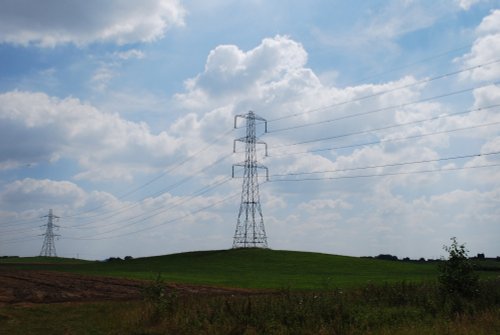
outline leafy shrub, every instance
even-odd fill
[[[177,305],[177,295],[174,291],[169,291],[160,275],[162,274],[158,274],[155,280],[142,288],[142,294],[146,307],[143,312],[143,319],[145,319],[151,323],[156,323],[162,320],[168,313],[173,313]]]
[[[449,253],[448,260],[442,262],[438,268],[440,273],[438,278],[442,292],[448,296],[472,297],[478,293],[478,282],[479,278],[474,270],[474,266],[467,256],[468,252],[464,244],[459,245],[455,237],[451,237],[452,242],[451,246],[444,246],[443,249]]]

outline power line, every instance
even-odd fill
[[[500,166],[500,164],[492,164],[488,165],[483,165],[464,167],[458,167],[442,169],[434,169],[415,171],[398,172],[390,173],[373,174],[365,175],[343,176],[332,177],[312,178],[290,179],[281,179],[269,180],[269,182],[289,182],[312,181],[327,180],[350,179],[365,178],[378,177],[389,176],[404,175],[426,173],[431,173],[453,171],[471,169],[481,168],[496,167]]]
[[[38,228],[38,231],[40,227],[38,226],[36,227],[31,227],[21,228],[9,230],[2,230],[1,233],[3,235],[13,233],[25,232],[37,230]]]
[[[128,192],[117,197],[118,200],[122,199],[148,186],[154,182],[158,180],[169,173],[170,173],[179,168],[188,162],[192,159],[208,149],[220,140],[225,136],[229,135],[235,129],[232,129],[222,134],[210,142],[204,147],[193,154],[190,155],[186,158],[180,162],[161,173],[157,176],[140,186],[135,188]],[[105,203],[101,205],[92,209],[84,211],[70,215],[65,216],[65,218],[73,217],[77,216],[81,214],[92,212],[102,208],[107,204]]]
[[[112,239],[125,236],[136,234],[145,231],[157,228],[164,225],[180,220],[201,212],[214,207],[229,200],[234,198],[240,194],[240,192],[237,192],[221,200],[192,212],[186,214],[153,226],[130,232],[112,236],[99,238],[80,238],[66,237],[66,239],[77,240],[101,240]]]
[[[379,77],[383,75],[414,66],[415,65],[423,63],[434,60],[447,55],[470,48],[473,44],[468,44],[461,47],[449,50],[423,59],[397,67],[388,70],[375,74],[365,77],[351,83],[350,85],[354,85],[366,80]]]
[[[168,186],[153,194],[148,196],[149,197],[157,197],[166,193],[178,187],[203,172],[209,169],[225,160],[231,156],[231,153],[222,157],[210,164],[198,170],[191,175],[179,181]],[[112,210],[104,213],[100,213],[90,216],[85,217],[84,219],[93,218],[103,216],[105,216],[99,220],[104,220],[113,216],[118,213],[126,211],[141,205],[140,201],[135,202],[135,203],[123,206],[117,209]],[[97,223],[97,221],[92,221],[90,222],[77,225],[69,226],[70,227],[77,227],[82,228],[82,226],[89,225],[93,223]],[[146,199],[147,197],[141,200],[142,201]]]
[[[275,155],[267,155],[270,157],[280,157],[292,155],[297,155],[309,153],[313,153],[327,151],[337,150],[363,146],[379,144],[393,142],[402,141],[414,139],[441,134],[449,133],[479,128],[500,124],[500,120],[496,122],[494,122],[477,125],[467,127],[457,128],[449,130],[435,132],[415,135],[405,137],[390,139],[382,139],[374,141],[356,144],[326,148],[316,149],[298,152],[291,153],[287,153]]]
[[[31,221],[17,221],[19,222],[14,221],[6,222],[5,224],[1,223],[0,224],[0,228],[15,227],[21,226],[34,223],[37,224],[41,222],[39,220],[35,221],[33,220],[29,220]]]
[[[112,232],[126,228],[137,224],[145,221],[146,220],[161,214],[167,211],[177,207],[187,202],[200,195],[205,194],[211,190],[216,188],[226,183],[232,179],[228,177],[216,183],[212,186],[185,199],[166,208],[160,208],[156,210],[157,212],[134,222],[111,229],[104,232],[100,232],[98,235],[106,234]],[[144,213],[141,214],[126,220],[121,220],[122,223],[128,221],[138,218],[144,215]],[[94,234],[86,236],[78,238],[83,239],[93,236],[97,236]],[[116,224],[116,222],[112,224]],[[109,224],[106,226],[110,226]],[[159,211],[157,210],[162,209]]]
[[[22,237],[23,238],[4,240],[0,241],[3,244],[1,245],[16,243],[28,242],[35,241],[39,241],[39,236],[33,235],[34,236]]]
[[[295,113],[272,119],[268,121],[270,123],[298,116],[317,112],[329,109],[351,103],[360,101],[394,92],[400,90],[430,82],[449,77],[453,76],[487,66],[500,62],[500,59],[496,59],[491,61],[477,65],[464,69],[446,73],[433,77],[414,82],[414,83],[404,85],[393,88],[379,92],[367,95],[353,99],[346,100],[333,104],[312,109],[303,112]]]
[[[17,226],[18,224],[21,225],[35,223],[39,223],[40,221],[39,222],[40,217],[34,217],[30,219],[22,219],[4,222],[0,222],[1,227]]]
[[[276,177],[293,176],[313,174],[331,173],[351,171],[370,169],[411,165],[444,161],[455,160],[477,157],[481,157],[493,155],[500,154],[500,150],[495,152],[481,153],[440,158],[424,160],[405,162],[392,163],[380,165],[375,165],[359,167],[340,169],[319,171],[307,172],[299,172],[283,174],[274,174],[269,177]]]
[[[274,148],[278,148],[292,146],[317,142],[340,138],[369,133],[377,131],[384,130],[406,126],[430,121],[433,121],[453,116],[461,115],[466,114],[477,111],[485,110],[500,106],[500,103],[495,105],[491,105],[454,113],[443,114],[430,118],[403,123],[399,123],[377,128],[373,128],[365,130],[348,133],[344,134],[325,137],[298,142],[287,144],[278,145],[269,147],[270,149]]]
[[[472,91],[481,88],[493,85],[500,83],[500,81],[495,82],[456,91],[426,98],[421,99],[406,103],[403,104],[393,105],[377,109],[363,112],[346,115],[339,117],[310,123],[306,123],[299,125],[283,128],[279,128],[268,132],[273,133],[285,131],[307,127],[321,124],[330,123],[336,121],[377,113],[383,111],[399,108],[405,107],[419,103],[435,100]]]

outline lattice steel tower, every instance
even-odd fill
[[[233,243],[233,248],[240,248],[257,247],[266,248],[268,247],[260,201],[258,177],[257,169],[261,168],[266,170],[266,179],[268,180],[269,176],[267,167],[258,163],[256,155],[256,144],[263,144],[265,147],[265,153],[267,157],[267,143],[258,140],[256,136],[256,119],[264,123],[265,131],[267,133],[267,121],[250,110],[247,114],[235,116],[234,123],[234,127],[237,128],[237,119],[242,118],[246,119],[246,136],[238,139],[234,140],[233,151],[236,152],[236,142],[245,142],[245,161],[232,165],[232,175],[234,178],[234,166],[240,166],[244,167],[243,181],[242,186],[241,201]]]
[[[46,232],[40,236],[45,236],[41,251],[39,256],[53,257],[57,257],[55,245],[54,241],[54,237],[61,235],[55,234],[52,229],[60,227],[54,224],[54,219],[59,219],[59,217],[54,214],[51,208],[48,215],[42,216],[48,218],[47,224],[42,226],[46,226]]]

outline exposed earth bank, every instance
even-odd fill
[[[0,266],[0,305],[27,303],[43,303],[76,302],[111,300],[136,300],[142,298],[141,291],[148,283],[147,281],[134,280],[118,278],[84,275],[52,271],[28,270],[18,270],[8,266]],[[165,286],[180,293],[221,294],[256,294],[256,291],[241,289],[236,289],[180,284],[166,284]]]

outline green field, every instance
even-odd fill
[[[16,268],[52,270],[86,274],[112,276],[136,279],[155,279],[159,273],[166,282],[212,285],[231,287],[270,289],[290,288],[295,289],[317,289],[337,287],[351,287],[374,283],[429,280],[436,277],[436,265],[432,263],[400,262],[303,252],[256,249],[234,249],[228,250],[192,252],[145,258],[140,258],[124,261],[98,262],[41,258],[18,259]],[[10,259],[11,264],[16,259]],[[37,261],[44,264],[37,265]]]
[[[269,289],[317,289],[337,287],[342,288],[361,286],[372,283],[389,283],[405,281],[413,282],[417,281],[434,280],[437,275],[437,263],[391,261],[324,254],[318,253],[261,249],[231,249],[226,250],[190,252],[161,256],[104,262],[42,257],[0,259],[0,263],[9,263],[17,268],[51,270],[85,274],[121,277],[125,278],[151,280],[160,275],[167,282],[212,285],[230,287]],[[484,261],[484,266],[478,266],[488,271],[480,271],[482,278],[491,278],[497,276],[500,271],[500,262]]]
[[[438,271],[436,263],[391,261],[303,252],[256,249],[232,249],[234,250],[202,251],[134,259],[103,262],[41,257],[0,259],[0,266],[7,268],[34,269],[151,280],[144,283],[143,301],[46,304],[34,306],[0,306],[0,334],[210,334],[381,334],[500,334],[500,261],[476,261],[482,279],[475,295],[469,298],[442,293],[437,282]],[[182,295],[163,287],[168,282],[265,289],[257,295],[210,295],[193,293]],[[160,273],[163,281],[154,281]]]

